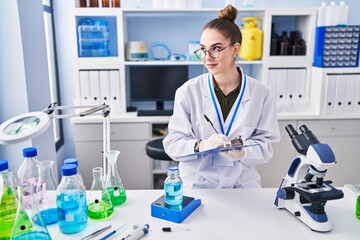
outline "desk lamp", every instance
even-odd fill
[[[107,104],[84,106],[59,106],[56,102],[51,104],[43,110],[39,112],[32,112],[16,116],[6,121],[0,125],[0,144],[9,144],[16,143],[28,140],[38,136],[45,132],[45,131],[50,125],[51,119],[59,119],[77,117],[84,117],[90,115],[97,115],[101,114],[103,117],[103,150],[102,163],[105,175],[107,166],[105,153],[110,150],[110,122],[109,118],[110,108]],[[85,109],[84,111],[68,114],[58,113],[58,110],[67,110],[70,109]]]

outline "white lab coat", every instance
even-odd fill
[[[246,156],[240,161],[234,161],[227,160],[223,155],[204,155],[183,160],[176,159],[176,157],[194,153],[194,148],[195,142],[199,139],[207,139],[215,132],[210,123],[205,120],[204,115],[205,113],[219,133],[221,133],[220,126],[212,99],[208,84],[208,72],[195,78],[189,80],[175,92],[174,113],[170,119],[168,127],[169,133],[163,141],[164,148],[167,154],[179,163],[180,176],[184,183],[184,188],[243,188],[260,187],[260,177],[258,172],[255,167],[260,164],[265,163],[271,158],[273,153],[271,144],[280,140],[280,136],[279,131],[274,100],[268,88],[258,81],[246,75],[247,82],[242,101],[240,105],[228,137],[230,141],[241,134],[245,145],[257,143],[258,146],[246,148]],[[241,94],[239,94],[225,122],[221,122],[226,133],[237,103]],[[217,105],[222,119],[221,107],[215,95]],[[211,86],[213,89],[213,81],[211,80]]]

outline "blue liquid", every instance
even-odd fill
[[[173,205],[181,205],[182,201],[183,201],[182,186],[182,182],[165,182],[165,187],[164,185],[165,190],[165,194],[164,199],[166,204]]]
[[[16,236],[11,239],[14,240],[27,240],[31,239],[42,240],[52,240],[52,239],[49,234],[43,231],[29,231],[31,232],[26,232]]]
[[[40,214],[43,221],[45,225],[50,225],[58,222],[58,212],[57,208],[52,208],[48,209],[40,211]],[[33,218],[33,220],[37,225],[42,226],[43,226],[39,220],[40,219],[36,217],[34,217],[38,215],[35,215]]]
[[[69,191],[60,193],[57,197],[58,215],[58,222],[60,229],[60,231],[66,234],[76,233],[84,230],[87,224],[88,217],[87,214],[87,208],[85,192],[77,190]]]

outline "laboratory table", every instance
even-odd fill
[[[77,234],[67,235],[61,233],[57,224],[47,227],[53,239],[60,239],[64,240],[79,239],[101,228],[111,224],[113,229],[127,223],[123,231],[109,239],[120,239],[132,231],[132,226],[136,224],[144,225],[146,223],[150,225],[149,233],[140,239],[147,240],[181,240],[244,239],[249,239],[253,240],[260,239],[323,240],[337,240],[341,239],[360,240],[360,221],[355,216],[355,198],[346,192],[344,198],[339,200],[328,201],[325,208],[329,218],[333,223],[334,227],[332,231],[325,233],[314,232],[299,220],[284,209],[279,211],[273,204],[277,188],[263,188],[261,189],[237,189],[185,190],[184,195],[202,199],[202,205],[180,224],[175,223],[152,217],[151,216],[150,206],[152,202],[162,195],[163,191],[159,190],[127,190],[127,202],[122,206],[116,207],[112,216],[105,220],[89,220],[85,230]],[[162,227],[182,228],[191,229],[188,231],[162,232]],[[93,239],[98,239],[107,234],[109,230],[103,234]]]

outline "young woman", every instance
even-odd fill
[[[238,12],[233,6],[229,5],[219,12],[219,17],[211,21],[205,25],[201,35],[200,44],[201,48],[195,52],[209,72],[189,80],[176,91],[174,106],[174,113],[168,125],[169,133],[165,138],[163,142],[166,153],[179,163],[180,175],[184,183],[184,188],[243,188],[260,187],[260,177],[255,166],[267,162],[272,156],[272,142],[278,142],[280,138],[274,100],[269,90],[257,80],[245,75],[242,69],[236,66],[235,59],[239,52],[242,39],[240,30],[235,21]],[[177,159],[177,157],[214,148],[227,143],[238,136],[242,138],[244,145],[257,145],[239,150],[234,150],[220,154],[209,154],[186,158]],[[212,122],[214,127],[205,119],[204,114]]]

